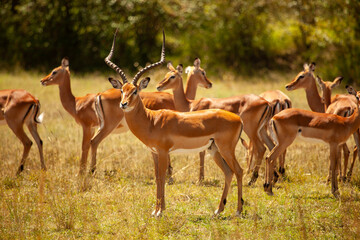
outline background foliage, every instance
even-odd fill
[[[119,1],[89,0],[65,0],[61,1],[41,0],[34,1],[26,0],[1,1],[0,20],[0,69],[16,66],[27,69],[47,70],[59,64],[61,57],[69,56],[73,70],[80,71],[106,70],[103,60],[108,53],[115,27],[120,28],[115,61],[132,72],[137,67],[157,58],[161,42],[161,30],[165,29],[167,37],[167,48],[168,60],[188,62],[198,56],[203,60],[203,64],[208,70],[221,76],[223,72],[230,71],[243,74],[262,73],[269,69],[286,71],[297,68],[306,61],[315,61],[322,70],[322,77],[331,80],[338,75],[343,75],[348,82],[359,81],[360,45],[360,2],[356,0],[290,0],[278,1],[274,0],[238,1],[222,0],[185,1],[173,0],[129,0]]]

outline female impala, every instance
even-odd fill
[[[23,171],[25,162],[33,142],[29,138],[24,131],[23,126],[25,123],[28,128],[38,147],[40,157],[41,167],[44,170],[46,170],[43,154],[43,143],[37,131],[37,124],[40,124],[42,122],[43,114],[39,115],[40,108],[40,104],[38,100],[31,94],[24,90],[17,90],[14,89],[10,90],[0,90],[0,125],[5,124],[5,122],[23,144],[24,148],[20,165],[18,169],[17,174],[18,175]]]
[[[332,101],[331,96],[332,89],[338,86],[342,82],[342,77],[338,77],[332,82],[324,82],[319,78],[315,77],[314,70],[315,72],[315,63],[311,63],[310,65],[304,63],[304,70],[300,72],[296,76],[293,81],[286,85],[286,89],[290,91],[295,90],[301,88],[305,89],[307,101],[309,106],[312,111],[324,113],[324,112],[331,113],[335,113],[341,116],[345,116],[346,110],[349,106],[343,101],[342,101],[336,105],[338,107],[342,106],[341,109],[339,108],[337,110],[332,107],[328,109]],[[342,146],[344,157],[344,162],[347,163],[349,156],[349,150],[345,142]],[[320,97],[319,93],[316,86],[316,80],[323,92],[323,97]],[[328,181],[330,179],[330,167],[329,169]],[[356,138],[359,136],[354,135],[355,142],[357,142]],[[341,161],[339,161],[339,169],[341,169]],[[340,177],[342,173],[340,170]]]
[[[174,101],[176,109],[182,111],[195,111],[209,109],[223,109],[234,113],[240,116],[244,124],[244,130],[250,140],[250,150],[248,163],[251,162],[251,157],[255,154],[257,163],[261,161],[266,149],[260,139],[260,135],[266,140],[265,142],[271,149],[274,145],[266,132],[265,126],[270,118],[271,112],[271,108],[266,100],[253,94],[242,95],[226,98],[202,98],[198,100],[190,100],[185,97],[181,75],[183,70],[182,65],[178,65],[176,69],[169,62],[168,67],[170,71],[166,74],[164,79],[157,85],[157,89],[160,91],[168,89],[172,89],[174,97]],[[200,181],[203,177],[204,153],[200,155]],[[258,175],[259,165],[256,165],[252,178],[249,184],[251,184],[256,181]],[[251,168],[249,164],[249,172]]]
[[[225,185],[219,206],[215,213],[218,214],[223,210],[226,203],[226,199],[233,174],[237,176],[238,194],[238,198],[237,215],[242,211],[242,170],[235,157],[235,148],[242,130],[242,125],[240,117],[227,111],[219,110],[211,110],[186,113],[181,113],[169,110],[162,110],[154,111],[146,108],[138,94],[142,89],[146,88],[150,78],[144,78],[138,86],[137,80],[148,70],[165,62],[164,41],[160,61],[145,68],[136,74],[132,82],[128,83],[126,78],[122,73],[121,69],[111,62],[109,57],[105,60],[112,68],[120,74],[123,80],[123,85],[118,81],[112,83],[114,87],[121,87],[122,95],[120,106],[123,110],[129,128],[135,136],[145,144],[152,152],[155,157],[154,160],[156,177],[157,193],[156,207],[152,215],[160,216],[165,207],[165,174],[169,158],[169,153],[175,152],[194,151],[200,151],[209,148],[216,162],[225,174]]]
[[[102,104],[101,99],[105,98],[112,102],[119,104],[121,99],[121,92],[116,89],[110,89],[104,92],[96,94],[88,94],[82,97],[75,97],[72,92],[70,84],[70,79],[69,60],[65,57],[61,62],[62,65],[52,70],[50,74],[41,80],[41,84],[45,86],[52,85],[59,85],[60,99],[65,110],[71,114],[75,119],[77,123],[81,125],[83,130],[82,151],[80,166],[79,175],[83,175],[86,169],[87,158],[90,147],[92,155],[90,170],[93,174],[96,169],[96,155],[97,149],[102,140],[108,136],[114,129],[118,133],[124,132],[128,130],[126,122],[122,111],[119,107],[109,108],[106,103]],[[164,108],[171,109],[175,109],[173,97],[171,94],[159,92],[148,92],[141,93],[140,97],[144,100],[144,104],[149,108],[155,110]],[[197,85],[202,83],[197,76],[188,79],[190,86],[188,91],[196,92]],[[96,134],[93,133],[93,128],[100,125],[101,122],[102,124]],[[101,102],[94,102],[96,97]],[[211,83],[206,79],[209,83],[209,87],[211,87]],[[98,108],[96,112],[96,107]]]
[[[273,117],[270,123],[272,127],[270,128],[272,136],[276,144],[269,154],[266,159],[266,180],[264,185],[264,189],[268,194],[272,194],[272,184],[273,176],[272,172],[274,160],[294,141],[297,136],[315,139],[323,141],[329,144],[330,148],[330,160],[331,178],[332,192],[335,197],[339,196],[336,171],[339,154],[338,150],[340,145],[346,142],[349,136],[355,132],[359,128],[360,120],[359,110],[357,106],[355,112],[349,117],[342,117],[334,114],[320,113],[299,109],[288,109],[281,112]]]

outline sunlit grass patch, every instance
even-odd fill
[[[249,175],[243,177],[243,198],[244,202],[242,217],[236,217],[237,201],[237,184],[234,177],[224,212],[217,217],[212,216],[218,206],[224,183],[224,176],[208,154],[205,158],[205,180],[199,184],[199,154],[177,155],[171,156],[175,182],[171,185],[166,184],[166,210],[161,218],[152,218],[151,213],[155,205],[156,190],[153,161],[149,150],[129,132],[111,135],[102,142],[98,149],[96,174],[86,180],[86,189],[82,188],[84,182],[78,178],[82,134],[81,129],[63,108],[60,101],[57,87],[41,87],[39,81],[43,74],[21,72],[20,75],[0,73],[0,89],[9,88],[25,88],[40,99],[42,112],[45,112],[44,124],[39,125],[39,132],[44,142],[44,153],[48,170],[45,175],[41,172],[37,149],[33,146],[25,165],[25,170],[20,177],[14,177],[23,151],[21,143],[6,126],[0,127],[0,239],[38,238],[43,239],[95,238],[118,239],[271,239],[339,238],[354,239],[360,237],[360,172],[358,159],[355,164],[352,180],[348,183],[339,183],[341,195],[340,200],[333,199],[327,179],[329,164],[329,149],[327,145],[306,143],[296,141],[287,151],[285,166],[285,179],[280,179],[273,188],[274,196],[269,196],[263,191],[264,175],[264,161],[260,170],[258,179],[254,186],[248,187]],[[280,89],[285,91],[283,85],[293,77],[274,73],[261,79],[247,79],[240,76],[226,75],[220,80],[214,79],[213,89],[199,89],[197,98],[204,96],[218,97],[249,93],[258,94],[268,89]],[[80,76],[72,73],[72,85],[74,94],[79,96],[92,92],[99,92],[111,87],[105,76],[96,75]],[[307,108],[304,91],[286,92],[292,98],[294,107]],[[246,170],[245,151],[239,143],[236,150],[236,157],[242,167]],[[148,91],[155,91],[156,82],[162,79],[165,69],[151,75],[151,82]],[[353,147],[353,139],[348,141]]]

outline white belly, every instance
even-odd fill
[[[313,138],[305,137],[300,133],[298,133],[297,138],[298,139],[305,142],[312,143],[327,143],[322,140],[317,138]]]
[[[206,144],[202,146],[198,146],[195,148],[171,148],[169,151],[169,153],[194,153],[201,152],[208,149],[212,143],[213,141],[214,140],[209,140]]]

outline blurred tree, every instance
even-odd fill
[[[109,50],[115,28],[119,28],[119,32],[114,61],[131,71],[157,59],[161,42],[161,31],[165,29],[167,40],[166,46],[168,59],[186,64],[191,63],[195,57],[200,57],[205,67],[219,76],[226,70],[244,74],[257,73],[261,70],[271,69],[284,70],[299,69],[304,62],[317,61],[319,72],[325,79],[343,75],[347,81],[359,81],[360,73],[360,1],[356,0],[338,1],[324,0],[257,0],[253,1],[241,0],[205,0],[197,1],[183,0],[118,0],[65,0],[61,1],[47,0],[2,0],[0,12],[0,55],[0,68],[7,69],[14,66],[19,66],[28,69],[38,69],[51,68],[59,63],[62,57],[69,56],[72,68],[78,71],[90,71],[108,69],[103,61]]]

